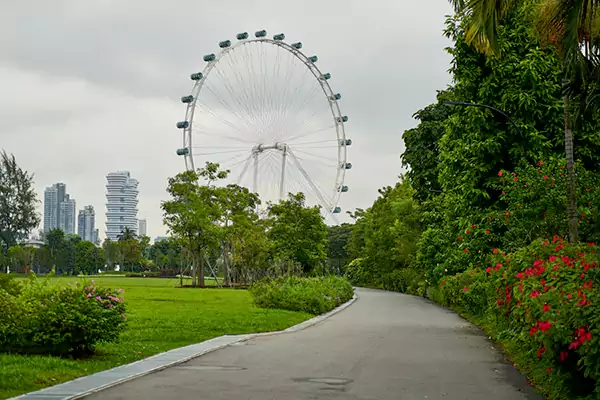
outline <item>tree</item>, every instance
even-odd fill
[[[37,195],[33,186],[33,176],[19,167],[14,156],[2,151],[0,154],[0,244],[4,247],[9,247],[14,245],[19,241],[27,238],[28,233],[39,224],[40,218],[36,211],[36,206],[38,202]]]
[[[106,238],[102,245],[102,248],[104,252],[107,266],[110,270],[114,270],[114,265],[121,260],[121,250],[118,242],[113,241],[108,238]]]
[[[137,239],[137,235],[128,227],[125,227],[124,229],[118,237],[118,241],[125,241],[131,239]]]
[[[346,248],[349,241],[352,230],[352,225],[345,223],[340,225],[328,227],[328,244],[327,253],[328,263],[330,267],[339,272],[343,266],[349,261],[349,254]]]
[[[533,19],[542,38],[557,49],[562,63],[563,94],[564,146],[567,164],[567,217],[569,225],[569,240],[575,243],[578,239],[578,227],[573,128],[579,124],[577,117],[581,115],[581,107],[576,113],[572,106],[579,99],[584,108],[588,107],[587,100],[597,98],[597,90],[600,79],[597,62],[600,49],[598,37],[598,22],[597,13],[600,2],[583,0],[565,1],[546,0],[538,2],[538,12]],[[465,30],[465,36],[468,43],[473,43],[481,51],[489,55],[500,55],[502,51],[498,38],[501,27],[507,17],[517,9],[522,8],[523,3],[515,0],[494,0],[490,1],[478,0],[449,0],[458,12],[469,16],[469,23]]]
[[[61,260],[62,258],[65,245],[65,237],[64,233],[61,229],[57,228],[51,230],[47,233],[45,238],[45,242],[50,254],[49,255],[51,264],[53,269],[56,269],[57,265]]]
[[[89,241],[85,241],[81,240],[75,245],[76,255],[76,272],[82,273],[90,275],[95,273],[104,266],[105,260],[103,248],[98,248],[95,244]]]
[[[218,164],[207,162],[205,167],[196,171],[187,171],[179,174],[169,179],[167,191],[173,199],[162,202],[161,207],[164,213],[163,221],[175,238],[181,241],[189,252],[192,260],[192,286],[204,287],[204,265],[205,259],[211,252],[219,250],[222,231],[218,224],[222,219],[221,201],[219,201],[220,191],[212,184],[216,181],[227,177],[228,171],[220,170]],[[206,181],[204,185],[200,184],[199,179]]]
[[[327,245],[327,228],[321,215],[319,207],[306,207],[304,193],[288,194],[288,199],[275,204],[270,204],[268,208],[268,215],[271,221],[268,236],[273,240],[275,256],[282,260],[296,261],[301,265],[304,272],[308,273],[321,266],[327,257],[326,249]]]

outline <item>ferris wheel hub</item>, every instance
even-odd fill
[[[276,143],[270,145],[262,144],[257,145],[252,148],[252,153],[253,155],[257,155],[267,150],[276,150],[284,152],[286,152],[289,146],[285,143],[280,142],[276,142]]]

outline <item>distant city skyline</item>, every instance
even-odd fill
[[[129,228],[133,232],[137,234],[138,230],[137,209],[139,192],[138,187],[139,183],[136,179],[132,178],[130,172],[126,171],[117,171],[109,173],[106,177],[107,182],[106,187],[106,238],[116,241],[125,228]]]
[[[138,224],[138,235],[141,236],[146,236],[147,234],[147,220],[145,219],[139,219]]]

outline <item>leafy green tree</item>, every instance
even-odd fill
[[[135,234],[133,230],[128,227],[125,227],[123,231],[118,236],[118,240],[121,241],[125,241],[131,239],[137,239],[137,235]]]
[[[53,269],[56,269],[58,263],[59,263],[64,259],[62,258],[63,254],[65,245],[65,237],[64,233],[61,229],[57,228],[51,230],[46,234],[45,239],[45,243],[46,247],[49,251],[49,256],[51,264]]]
[[[6,248],[14,245],[21,240],[26,239],[29,232],[39,224],[40,218],[36,210],[36,206],[38,202],[37,195],[33,186],[33,176],[19,167],[14,156],[2,151],[0,154],[0,248]]]
[[[577,199],[575,181],[575,162],[573,129],[581,123],[582,110],[587,109],[590,104],[597,110],[598,85],[600,81],[598,54],[600,49],[599,32],[600,25],[597,15],[599,3],[595,1],[580,0],[568,1],[558,1],[552,0],[519,2],[515,0],[472,1],[449,0],[458,12],[468,16],[464,31],[467,43],[473,43],[481,51],[489,55],[499,55],[504,53],[500,37],[503,29],[511,15],[524,9],[529,9],[532,4],[536,6],[538,12],[530,14],[529,24],[537,27],[538,34],[555,49],[560,57],[562,87],[565,89],[562,100],[564,130],[564,147],[566,158],[567,188],[567,215],[569,226],[569,235],[572,243],[578,240]]]
[[[135,272],[139,272],[141,269],[142,255],[140,243],[136,238],[130,236],[129,238],[120,240],[118,243],[118,246],[120,250],[121,260],[121,264],[125,270],[129,269],[130,271]]]
[[[218,224],[222,219],[222,210],[220,198],[221,191],[213,185],[215,181],[226,178],[229,172],[221,170],[217,164],[207,162],[205,168],[194,171],[187,171],[179,174],[169,179],[167,191],[173,199],[162,202],[161,207],[164,213],[163,221],[174,237],[186,247],[190,254],[192,262],[192,286],[199,285],[204,288],[204,268],[205,258],[213,252],[218,252],[220,247],[222,230]],[[205,184],[200,184],[199,179],[204,179]]]
[[[288,200],[282,200],[278,203],[269,205],[268,212],[271,223],[268,233],[274,245],[274,252],[277,258],[299,262],[304,272],[308,273],[322,266],[327,257],[327,227],[320,213],[319,207],[306,207],[305,202],[305,196],[301,193],[289,194]]]
[[[352,230],[352,225],[345,223],[340,225],[328,227],[328,237],[327,259],[330,268],[335,271],[340,271],[345,264],[349,262],[349,253],[346,247],[348,244]]]
[[[99,269],[103,268],[105,261],[103,249],[98,247],[93,243],[89,241],[84,241],[82,240],[75,244],[76,256],[76,272],[92,275],[90,274],[96,274]]]
[[[102,245],[102,249],[103,249],[106,260],[106,265],[110,270],[114,270],[116,264],[122,261],[122,254],[120,245],[119,247],[119,242],[115,242],[108,238],[106,238]]]

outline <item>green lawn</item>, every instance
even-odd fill
[[[178,280],[172,279],[104,277],[94,279],[95,283],[105,286],[124,289],[128,310],[129,328],[122,334],[119,342],[99,346],[97,354],[92,358],[84,360],[64,359],[46,356],[25,356],[0,354],[0,399],[7,398],[147,357],[171,349],[202,341],[225,334],[237,334],[281,330],[310,318],[309,314],[277,310],[256,308],[252,303],[251,295],[246,290],[226,289],[177,289]],[[60,278],[51,278],[57,285],[75,281],[79,278]]]

